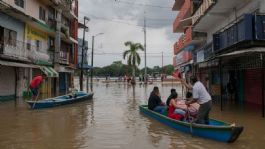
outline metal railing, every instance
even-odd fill
[[[186,14],[190,11],[191,11],[191,1],[189,0],[185,0],[185,1],[180,10],[177,17],[176,18],[173,24],[173,31],[175,32],[179,26],[181,22],[182,19],[186,19],[184,18]]]
[[[59,56],[60,54],[59,59],[59,63],[65,64],[69,64],[69,52],[61,51],[60,50]]]
[[[192,40],[192,29],[193,28],[189,27],[185,30],[185,32],[179,39],[177,43],[175,43],[174,48],[174,53],[176,54],[185,46]]]
[[[13,57],[15,57],[23,59],[28,59],[28,52],[25,47],[25,43],[21,41],[17,40],[16,40],[9,38],[4,37],[4,39],[3,37],[1,41],[0,39],[0,48],[1,54]]]
[[[203,0],[203,2],[198,9],[194,14],[192,18],[192,24],[195,24],[205,13],[212,5],[216,3],[216,0]]]

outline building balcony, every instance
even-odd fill
[[[26,44],[24,42],[16,40],[14,40],[6,38],[2,38],[2,40],[0,40],[0,55],[6,57],[6,58],[22,60],[27,61],[29,61],[28,57],[29,51],[25,48]]]
[[[265,46],[264,39],[265,41],[265,34],[264,30],[265,22],[265,15],[260,15],[246,14],[239,18],[237,22],[233,22],[229,24],[225,27],[213,35],[213,44],[214,52],[223,52],[230,49],[235,49],[235,50],[239,49],[252,47],[257,46]]]
[[[179,11],[180,10],[182,5],[184,4],[185,0],[175,0],[175,2],[172,9],[174,11]]]
[[[183,31],[186,27],[191,25],[191,19],[183,20],[191,16],[191,1],[189,0],[185,0],[185,1],[180,10],[177,17],[176,18],[173,24],[173,31],[174,33],[179,32],[183,32]]]
[[[61,51],[60,51],[59,55],[60,54],[59,58],[59,62],[60,64],[64,64],[69,65],[69,52]]]
[[[54,5],[58,5],[60,1],[61,0],[38,0],[43,3],[42,4],[49,6]]]
[[[214,4],[216,0],[203,0],[202,4],[200,6],[194,14],[192,18],[192,24],[194,24],[202,17],[203,17],[204,14],[208,12],[206,11],[214,5],[212,4]]]
[[[190,45],[192,45],[196,46],[200,44],[206,40],[206,35],[205,33],[193,32],[191,27],[189,27],[185,30],[185,34],[184,34],[180,37],[178,42],[174,44],[174,54],[176,54],[186,47]]]
[[[64,15],[65,16],[70,19],[79,19],[77,18],[78,14],[78,2],[74,0],[60,0],[60,2],[59,6],[62,10]]]
[[[33,63],[41,65],[52,65],[53,61],[52,63],[52,56],[51,58],[49,54],[48,54],[46,49],[42,49],[39,47],[29,44],[28,45],[27,43],[26,48],[28,52],[28,57]]]
[[[206,32],[210,29],[214,27],[215,27],[217,22],[225,22],[230,16],[231,14],[233,17],[234,13],[233,10],[238,10],[242,8],[247,4],[251,2],[248,0],[232,0],[234,1],[228,0],[203,0],[203,2],[200,7],[195,13],[193,16],[192,21],[192,25],[194,26],[194,30],[202,32]]]
[[[65,35],[66,38],[69,38],[70,36],[70,31],[69,26],[67,26],[63,24],[62,23],[61,29],[61,33]]]

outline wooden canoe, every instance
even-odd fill
[[[180,121],[172,119],[166,116],[148,109],[147,105],[140,105],[139,108],[140,108],[140,112],[147,116],[148,116],[162,123],[175,129],[186,133],[190,133],[194,136],[203,137],[201,138],[206,138],[219,141],[231,143],[237,140],[243,130],[243,127],[237,126],[233,126],[230,124],[220,121],[212,119],[210,119],[210,123],[209,125],[190,123],[184,121]]]
[[[63,105],[70,104],[86,100],[92,99],[93,95],[93,93],[89,93],[81,92],[82,91],[75,93],[75,95],[70,94],[47,99],[36,101],[27,101],[27,102],[30,106],[31,109],[38,109],[49,108]]]

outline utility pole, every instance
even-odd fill
[[[164,73],[163,64],[163,51],[162,54],[162,68],[161,66],[162,72],[162,77],[164,77]]]
[[[147,51],[146,46],[146,20],[145,13],[146,13],[144,10],[144,29],[143,27],[144,33],[144,51],[145,63],[145,67],[144,80],[144,84],[148,85],[147,84],[147,74],[146,59],[146,49]]]
[[[85,31],[86,27],[85,23],[87,18],[85,16],[84,19],[84,25],[83,36],[82,47],[81,62],[81,70],[79,83],[80,85],[80,91],[83,91],[83,70],[84,56],[84,47],[85,43],[84,45],[85,41]]]
[[[162,53],[162,69],[163,67],[163,51]]]
[[[105,33],[99,33],[97,34],[92,36],[92,45],[91,60],[91,68],[90,73],[91,71],[90,76],[90,84],[91,82],[90,86],[91,85],[90,87],[92,92],[93,92],[93,66],[94,52],[94,43],[95,37],[101,35]]]
[[[90,88],[92,92],[93,90],[93,65],[94,51],[94,40],[95,36],[92,36],[92,46],[91,59],[91,68],[90,73],[91,71],[90,76],[90,84],[91,82],[90,86],[91,84]]]
[[[56,18],[56,28],[55,43],[54,60],[54,68],[58,73],[59,71],[59,66],[60,68],[59,59],[60,55],[61,41],[61,21],[62,13],[62,9],[58,8]],[[56,78],[55,87],[55,95],[58,96],[59,94],[59,78]]]

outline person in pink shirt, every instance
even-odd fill
[[[39,90],[38,92],[39,88],[41,85],[43,81],[46,77],[46,75],[44,74],[36,76],[31,80],[30,85],[29,87],[33,95],[33,100],[37,100],[37,99],[39,92]]]

